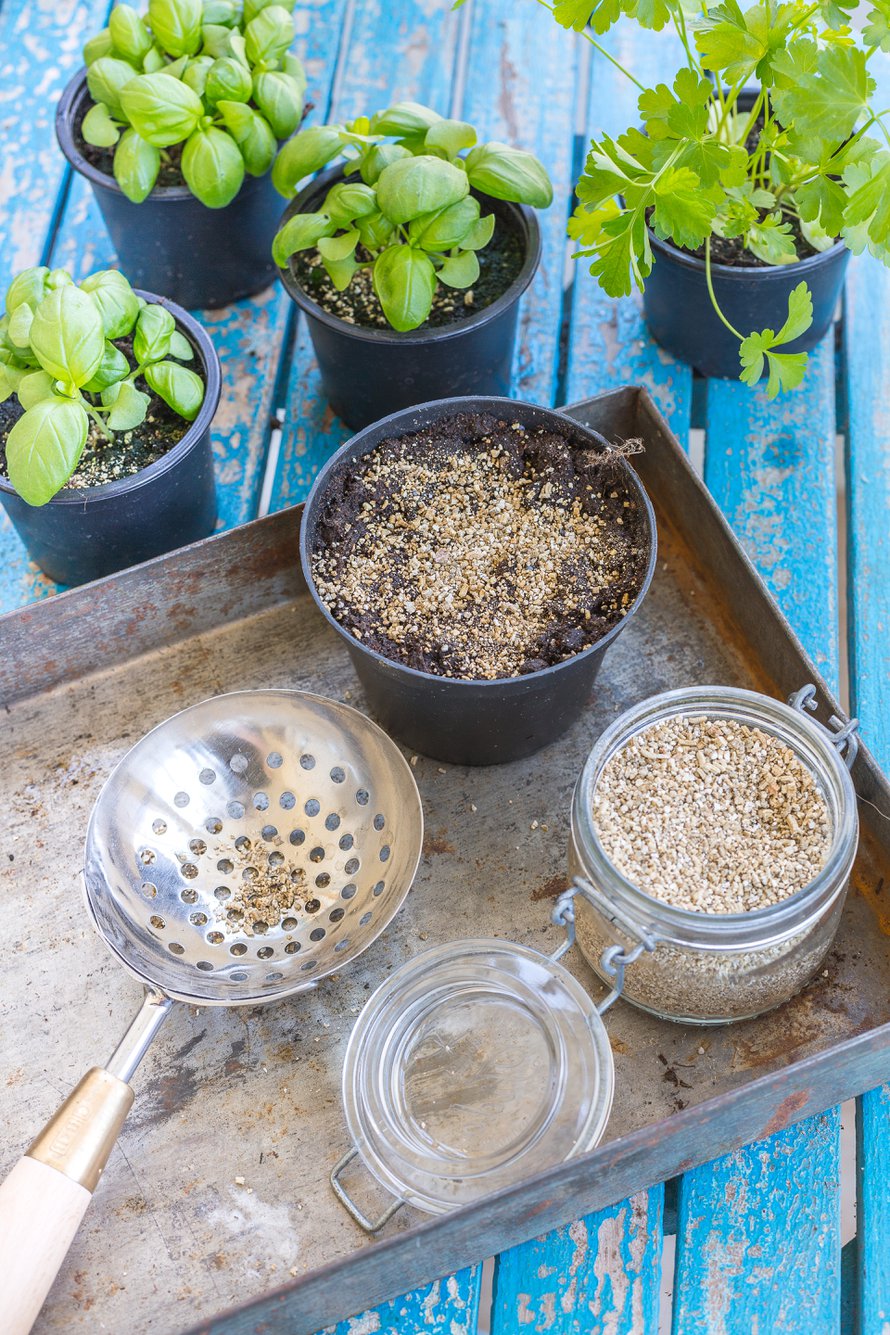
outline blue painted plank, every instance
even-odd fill
[[[462,27],[468,20],[468,12],[453,13],[450,0],[401,0],[397,8],[381,0],[360,0],[344,36],[341,64],[327,118],[340,120],[379,110],[396,100],[416,99],[447,115],[451,107],[451,91],[459,53]],[[320,466],[351,434],[331,412],[322,393],[319,374],[305,320],[299,318],[293,358],[286,388],[285,416],[280,449],[273,480],[271,508],[276,510],[304,499]]]
[[[552,1335],[586,1335],[607,1331],[611,1335],[653,1335],[658,1328],[663,1227],[663,1187],[657,1187],[521,1246],[514,1247],[496,1258],[491,1328],[492,1335],[516,1335],[516,1331],[548,1332]]]
[[[752,1330],[775,1335],[828,1335],[837,1330],[840,1316],[839,1140],[841,1119],[837,1109],[778,1133],[769,1140],[686,1174],[681,1181],[674,1291],[674,1335],[706,1330],[709,1335],[751,1335]]]
[[[564,398],[569,403],[622,384],[645,384],[681,442],[687,442],[692,403],[692,372],[653,343],[643,320],[639,294],[617,301],[605,295],[581,259],[573,265],[572,313]],[[627,78],[598,52],[591,53],[589,95],[586,124],[590,135],[617,134],[638,123],[637,91]],[[668,33],[648,33],[622,22],[603,40],[603,46],[646,85],[653,86],[681,63],[679,43]]]
[[[461,1271],[426,1288],[411,1292],[371,1310],[327,1328],[318,1335],[476,1335],[478,1322],[480,1266],[475,1266]]]
[[[857,1224],[858,1300],[856,1305],[858,1335],[886,1335],[890,1329],[890,1085],[886,1085],[859,1099],[857,1125],[858,1207]]]

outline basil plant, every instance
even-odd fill
[[[291,13],[295,0],[243,0],[164,0],[150,0],[145,19],[126,3],[113,8],[107,26],[84,46],[88,89],[93,102],[83,121],[80,133],[88,144],[114,150],[113,175],[124,194],[136,204],[145,200],[156,184],[162,164],[176,165],[191,192],[208,208],[223,208],[237,195],[246,175],[263,176],[273,164],[279,141],[287,139],[299,125],[304,111],[305,74],[299,59],[289,51],[295,32]]]
[[[346,123],[310,127],[297,134],[280,150],[273,170],[272,181],[285,198],[293,195],[301,180],[344,155],[346,179],[331,186],[319,211],[297,214],[284,223],[273,243],[273,259],[282,268],[293,254],[314,249],[336,289],[344,291],[360,269],[371,267],[374,290],[389,325],[399,332],[414,330],[428,319],[439,282],[455,289],[469,289],[479,278],[478,254],[492,239],[496,222],[494,214],[483,215],[476,193],[544,209],[552,202],[552,186],[544,166],[530,153],[496,142],[478,144],[476,130],[466,122],[444,118],[425,106],[404,101],[374,115]]]
[[[6,292],[5,313],[0,320],[0,403],[14,396],[23,410],[6,436],[5,449],[8,480],[23,499],[34,507],[46,504],[73,476],[90,432],[111,445],[117,433],[130,432],[142,423],[152,398],[137,384],[140,380],[188,423],[196,417],[204,399],[204,381],[183,363],[194,358],[191,342],[177,329],[174,317],[162,306],[138,297],[120,271],[100,270],[76,286],[66,270],[30,267],[17,275]]]

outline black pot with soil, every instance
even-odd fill
[[[81,123],[92,102],[86,84],[86,70],[81,70],[68,84],[56,108],[56,134],[61,148],[72,168],[89,181],[113,243],[121,269],[133,285],[167,294],[182,306],[192,309],[217,308],[260,292],[274,281],[276,271],[270,252],[280,215],[281,199],[272,184],[270,172],[260,178],[247,175],[237,196],[223,209],[210,209],[198,200],[184,183],[158,184],[141,204],[132,203],[122,192],[112,173],[112,151],[87,145],[80,134]]]
[[[217,509],[210,429],[221,394],[220,365],[211,341],[200,324],[176,304],[144,290],[137,294],[168,309],[196,352],[192,366],[205,382],[204,401],[193,423],[185,423],[155,396],[143,427],[136,430],[115,455],[106,447],[92,455],[87,447],[73,478],[83,484],[66,486],[44,506],[32,507],[15,492],[5,475],[5,458],[0,440],[0,500],[32,560],[53,580],[64,585],[77,585],[92,581],[208,536],[215,528]],[[17,406],[9,399],[0,409],[6,416],[2,436],[12,427]],[[122,474],[117,479],[90,484],[89,478],[106,476],[109,472]],[[152,460],[140,467],[140,459]]]
[[[309,590],[325,618],[345,641],[373,713],[385,729],[411,749],[453,763],[484,765],[512,761],[532,754],[561,735],[584,711],[605,652],[642,604],[657,560],[654,510],[634,470],[599,434],[550,409],[494,397],[440,399],[393,415],[354,436],[321,470],[306,504],[301,531],[301,561]]]
[[[780,266],[765,265],[746,251],[734,253],[735,244],[712,238],[711,273],[716,301],[730,323],[744,335],[763,328],[780,329],[787,318],[789,293],[802,281],[806,282],[813,300],[813,322],[804,335],[782,347],[783,352],[805,352],[816,346],[828,332],[841,294],[850,251],[841,240],[824,252],[815,252],[801,237],[798,262]],[[705,259],[659,239],[650,231],[654,263],[643,294],[643,313],[650,331],[663,348],[707,377],[737,379],[741,369],[738,339],[723,325],[715,311],[707,289]],[[741,111],[751,111],[758,93],[753,88],[740,93],[737,104]]]
[[[448,395],[507,395],[510,390],[520,299],[534,277],[541,255],[540,229],[533,209],[479,195],[485,213],[494,211],[497,221],[493,240],[478,255],[482,273],[471,294],[441,288],[429,320],[414,332],[395,332],[386,322],[375,298],[354,280],[345,294],[334,291],[320,265],[312,268],[304,253],[295,255],[280,273],[284,286],[305,315],[320,368],[324,393],[334,412],[351,428],[358,430],[393,412]],[[280,222],[298,213],[317,211],[331,186],[344,178],[342,167],[319,174],[291,203]]]

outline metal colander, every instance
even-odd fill
[[[356,957],[379,935],[401,906],[416,872],[422,845],[422,810],[413,774],[392,740],[353,708],[307,693],[268,689],[223,695],[193,706],[158,726],[131,749],[105,782],[88,828],[84,876],[87,904],[99,933],[124,966],[145,984],[181,1001],[205,1004],[255,1004],[298,992]]]

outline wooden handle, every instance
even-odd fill
[[[79,1226],[98,1180],[133,1101],[132,1087],[103,1069],[93,1068],[68,1097],[0,1187],[0,1327],[4,1335],[27,1335],[43,1304]]]
[[[15,1166],[0,1188],[0,1274],[3,1278],[0,1299],[0,1324],[6,1335],[28,1335],[76,1233],[91,1198],[87,1188],[46,1164],[25,1156]]]

